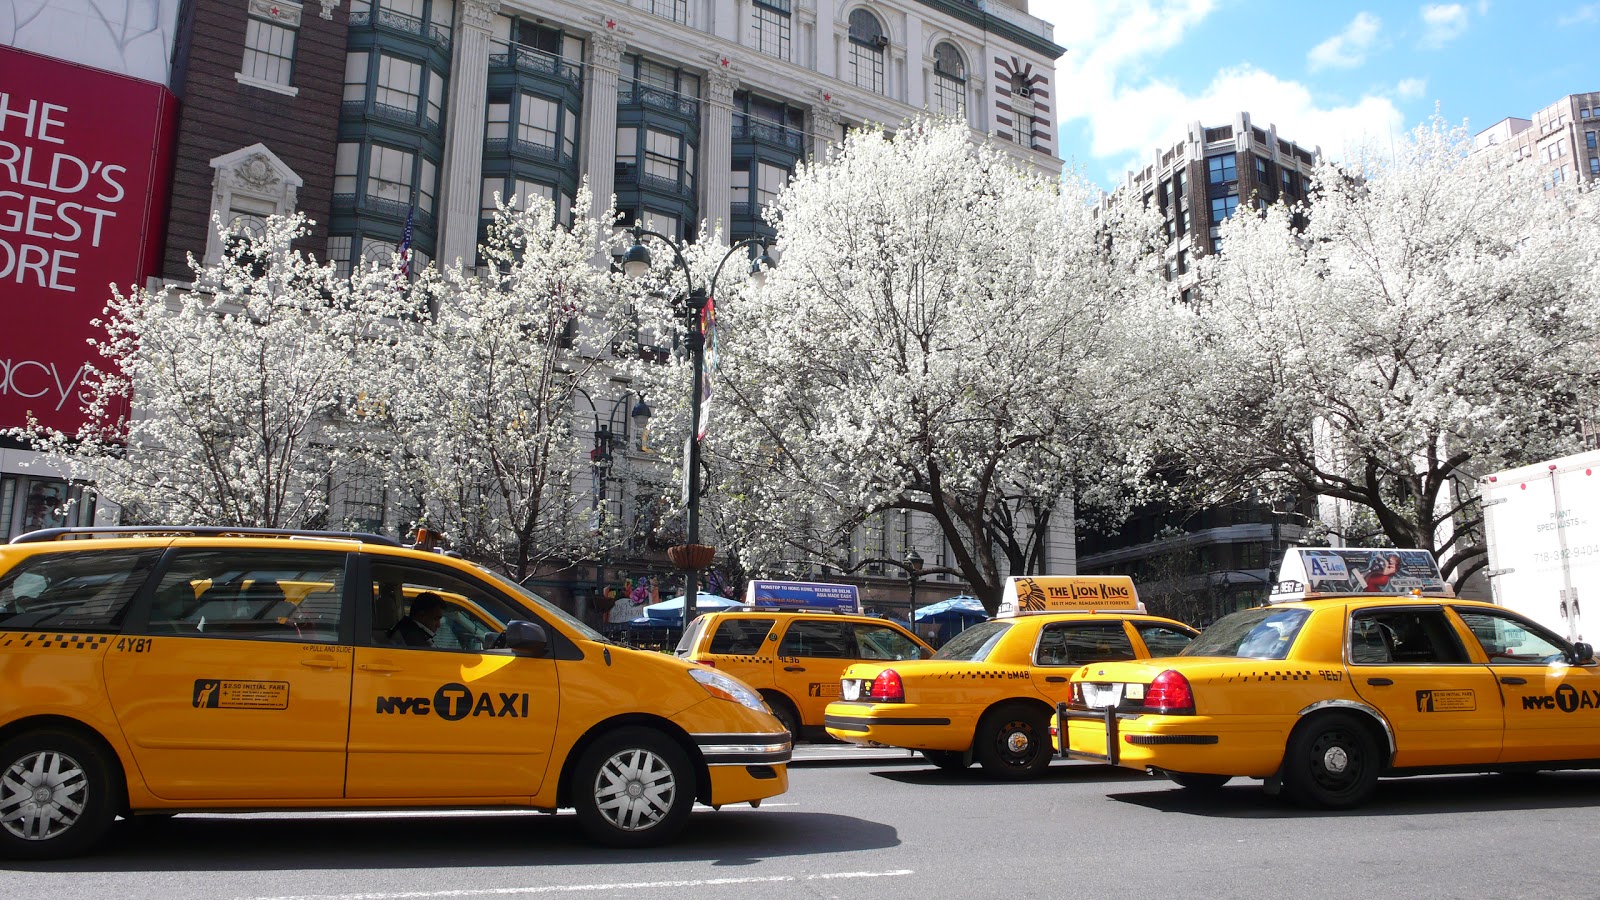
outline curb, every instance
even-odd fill
[[[795,753],[788,764],[792,768],[839,766],[925,764],[925,760],[917,754],[902,749],[888,752],[861,751],[855,752],[825,750],[819,753]]]

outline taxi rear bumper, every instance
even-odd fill
[[[971,742],[972,728],[969,722],[958,721],[948,709],[910,704],[836,701],[828,705],[824,718],[824,725],[830,736],[848,743],[902,747],[914,749],[939,749],[964,750]]]
[[[1169,715],[1131,710],[1073,708],[1059,703],[1053,722],[1057,751],[1064,758],[1098,761],[1133,769],[1266,778],[1280,767],[1287,735],[1284,725],[1262,716],[1228,717]]]
[[[1218,744],[1221,736],[1214,734],[1165,734],[1135,733],[1121,734],[1121,722],[1125,720],[1137,720],[1145,717],[1141,713],[1117,711],[1114,707],[1107,707],[1102,710],[1077,710],[1064,703],[1057,705],[1055,727],[1059,756],[1066,758],[1098,761],[1121,765],[1121,746],[1124,740],[1134,746],[1187,745],[1205,746]],[[1068,720],[1095,721],[1103,723],[1105,739],[1105,752],[1101,753],[1088,750],[1075,750],[1070,746]]]

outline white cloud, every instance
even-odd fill
[[[1367,12],[1360,12],[1341,32],[1316,45],[1307,55],[1307,64],[1312,72],[1328,68],[1353,68],[1365,62],[1366,55],[1380,35],[1381,21],[1377,16]]]
[[[1276,124],[1283,138],[1339,156],[1371,136],[1387,139],[1403,129],[1404,117],[1389,97],[1369,95],[1343,105],[1328,105],[1304,85],[1249,66],[1219,71],[1199,92],[1148,74],[1158,57],[1177,46],[1216,9],[1214,0],[1031,0],[1030,14],[1056,24],[1055,40],[1070,49],[1057,63],[1055,100],[1060,124],[1083,125],[1089,137],[1088,157],[1068,161],[1094,170],[1086,174],[1103,185],[1121,182],[1126,171],[1147,165],[1153,153],[1167,148],[1184,137],[1188,123],[1199,121],[1212,125],[1230,122],[1239,111],[1248,111],[1257,126]]]
[[[1347,105],[1321,107],[1306,86],[1250,66],[1221,70],[1199,95],[1189,96],[1170,84],[1156,81],[1118,93],[1112,106],[1091,121],[1094,156],[1118,160],[1117,181],[1128,170],[1136,170],[1149,163],[1153,152],[1166,149],[1184,137],[1187,125],[1197,120],[1209,126],[1231,122],[1236,112],[1249,111],[1253,125],[1264,128],[1275,124],[1281,137],[1307,147],[1320,147],[1325,154],[1335,158],[1347,156],[1371,140],[1387,141],[1404,129],[1404,116],[1389,98],[1367,95]]]
[[[1417,78],[1407,78],[1402,80],[1396,85],[1395,92],[1398,97],[1405,100],[1415,100],[1423,97],[1427,89],[1427,83],[1425,79]]]
[[[1422,46],[1435,49],[1443,46],[1463,34],[1468,29],[1470,13],[1464,4],[1457,3],[1451,4],[1430,4],[1422,7],[1420,13],[1424,26],[1424,34],[1421,42]]]
[[[1600,3],[1591,3],[1577,8],[1558,18],[1558,24],[1562,27],[1600,22]]]

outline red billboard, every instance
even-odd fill
[[[177,100],[165,86],[0,46],[0,298],[7,326],[0,333],[0,428],[24,425],[30,413],[46,425],[71,432],[83,422],[80,393],[85,365],[101,358],[88,341],[101,333],[91,322],[102,316],[114,283],[125,294],[158,270],[168,197]]]

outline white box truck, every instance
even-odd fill
[[[1592,603],[1600,616],[1600,450],[1588,452],[1495,473],[1480,480],[1489,560],[1488,575],[1495,603],[1526,615],[1572,641],[1585,640],[1581,616],[1583,602]]]

